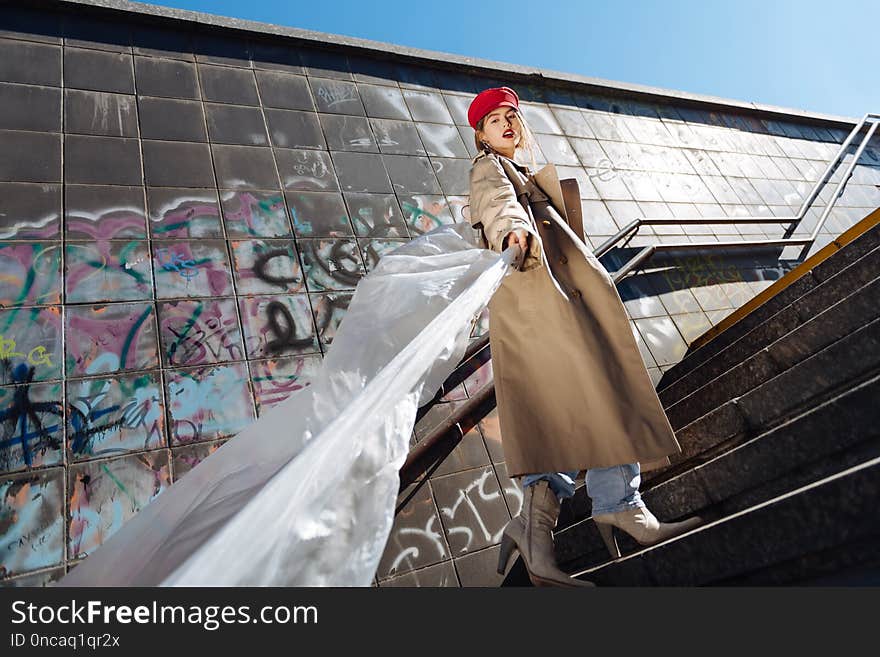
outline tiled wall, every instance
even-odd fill
[[[0,23],[0,578],[8,585],[51,582],[259,413],[307,384],[326,353],[358,279],[394,246],[441,224],[465,220],[472,139],[465,112],[474,91],[511,82],[416,66],[389,58],[320,50],[277,38],[214,32],[192,26],[146,24],[137,18],[4,10]],[[539,159],[580,180],[587,240],[594,246],[636,216],[785,215],[794,212],[846,133],[838,129],[702,109],[519,84],[526,116],[539,137]],[[498,535],[509,517],[518,513],[521,494],[505,473],[497,422],[492,416],[475,429],[400,515],[377,575],[379,585],[494,585]],[[792,253],[777,257],[670,259],[662,272],[643,272],[620,287],[647,366],[654,379],[683,356],[688,343],[790,268]],[[880,205],[880,148],[867,152],[814,249]],[[644,231],[631,245],[653,242],[782,236],[781,225],[691,226]],[[492,376],[487,365],[423,420],[419,435]],[[819,207],[803,223],[800,233],[815,226]]]

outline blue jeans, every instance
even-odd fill
[[[586,482],[587,492],[592,501],[592,515],[612,513],[632,508],[643,507],[639,490],[641,480],[639,462],[604,468],[594,468],[586,471]],[[573,496],[575,491],[575,479],[579,471],[525,475],[522,479],[523,487],[531,486],[542,480],[547,480],[550,487],[560,500]]]

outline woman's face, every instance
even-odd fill
[[[512,157],[515,150],[522,140],[522,127],[516,110],[509,107],[500,107],[486,115],[480,135],[482,141],[487,142],[493,150]]]

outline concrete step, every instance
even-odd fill
[[[880,397],[880,375],[770,430],[705,462],[695,459],[688,464],[689,468],[677,476],[657,483],[643,485],[643,500],[658,518],[668,522],[698,514],[705,519],[722,517],[733,514],[871,459],[880,456],[880,406],[874,402]],[[592,521],[579,518],[566,527],[561,514],[560,525],[565,528],[557,532],[557,557],[567,570],[592,567],[608,561],[609,557]],[[638,551],[641,546],[627,537],[622,537],[619,544],[624,553]]]
[[[812,305],[806,296],[781,313],[797,314],[791,322],[797,325],[783,336],[757,350],[753,354],[730,366],[721,373],[665,409],[672,427],[677,430],[730,400],[745,394],[751,390],[863,327],[880,317],[880,276],[819,313],[812,313]],[[685,380],[703,372],[702,366]],[[788,322],[778,321],[775,326],[789,326]],[[877,258],[880,265],[880,248],[877,248]],[[797,304],[805,304],[800,311],[796,310]]]
[[[683,378],[658,393],[665,408],[669,408],[699,388],[729,371],[772,343],[787,335],[868,283],[877,279],[880,274],[880,245],[869,253],[817,286],[717,353]]]
[[[578,576],[604,586],[692,586],[730,583],[751,576],[752,580],[762,574],[762,581],[770,580],[777,569],[785,571],[789,580],[806,581],[829,572],[829,564],[818,555],[843,554],[845,567],[863,566],[870,571],[876,568],[876,554],[867,548],[880,544],[880,515],[876,511],[876,500],[880,492],[880,457],[859,465],[720,520],[707,524],[679,537],[600,566],[580,572]],[[864,556],[860,563],[852,563],[859,554]],[[796,572],[791,571],[793,563],[800,566]]]
[[[703,346],[686,355],[684,359],[665,372],[657,387],[661,392],[700,366],[700,365],[818,285],[829,279],[835,274],[862,257],[880,245],[880,223],[867,231],[815,267],[810,271]]]
[[[683,452],[670,458],[674,467],[666,473],[680,471],[687,461],[698,455],[710,458],[761,433],[867,379],[880,371],[880,320],[875,320],[846,337],[835,342],[818,353],[804,357],[796,345],[789,345],[788,351],[778,350],[773,357],[784,367],[782,372],[739,397],[733,398],[675,432]]]

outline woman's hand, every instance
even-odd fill
[[[523,229],[518,229],[508,233],[505,237],[502,243],[502,251],[510,246],[518,244],[522,250],[524,255],[527,252],[529,235],[527,231]]]

